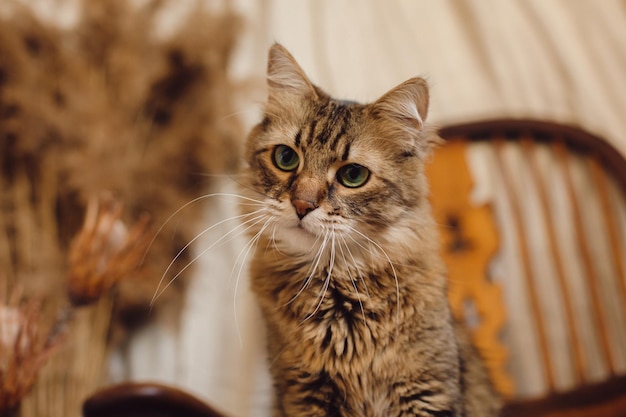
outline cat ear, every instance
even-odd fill
[[[374,103],[374,108],[378,111],[402,122],[419,131],[423,128],[426,118],[428,110],[429,96],[428,87],[425,80],[421,78],[411,78],[388,92]]]
[[[317,93],[315,88],[291,54],[281,45],[277,43],[271,47],[269,51],[267,75],[269,101],[277,100],[281,102],[286,99],[307,97],[317,98]]]

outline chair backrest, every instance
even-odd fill
[[[538,398],[577,389],[626,376],[626,159],[606,142],[577,128],[536,121],[500,120],[446,127],[439,132],[446,142],[435,154],[428,168],[434,214],[441,228],[443,254],[449,266],[451,304],[456,315],[466,321],[472,330],[475,342],[485,357],[497,388],[510,398]]]

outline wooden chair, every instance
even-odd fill
[[[626,416],[626,160],[604,140],[576,128],[538,121],[500,120],[445,127],[440,133],[447,143],[436,151],[428,170],[434,214],[441,230],[443,255],[449,267],[451,305],[456,316],[466,321],[472,330],[474,341],[485,357],[494,383],[508,399],[503,416]]]
[[[474,341],[485,358],[494,384],[507,400],[502,416],[575,417],[626,417],[626,160],[605,141],[577,128],[537,121],[500,120],[446,127],[440,132],[447,142],[436,151],[428,167],[434,216],[441,229],[442,253],[448,265],[450,278],[449,295],[454,314],[468,324]],[[163,385],[131,384],[103,390],[86,400],[84,417],[135,416],[156,417],[181,416],[213,417],[221,415],[202,402],[182,392]],[[477,198],[476,190],[488,191]]]

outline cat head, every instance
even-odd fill
[[[303,254],[310,253],[313,246],[338,241],[347,246],[365,247],[373,242],[385,243],[414,230],[421,210],[426,204],[426,187],[423,175],[423,161],[432,141],[424,125],[427,115],[429,94],[426,82],[420,78],[412,78],[389,91],[372,104],[362,104],[334,99],[312,83],[286,49],[277,44],[270,48],[267,74],[268,96],[263,120],[251,131],[246,144],[247,173],[245,187],[252,198],[262,201],[265,222],[256,230],[272,238],[279,248]]]

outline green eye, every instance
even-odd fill
[[[338,170],[337,175],[337,180],[343,185],[349,188],[356,188],[362,186],[367,182],[370,173],[368,169],[360,165],[356,164],[350,164],[342,167]]]
[[[299,162],[299,157],[295,150],[285,145],[278,145],[275,149],[273,155],[273,161],[277,168],[286,172],[293,171],[298,168]]]

